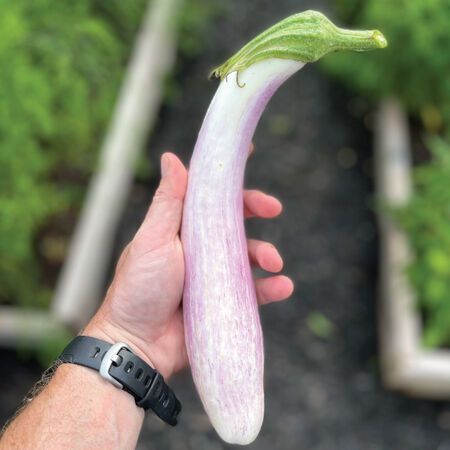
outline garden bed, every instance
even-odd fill
[[[143,21],[108,131],[105,137],[100,153],[98,166],[91,180],[82,211],[77,219],[77,227],[61,274],[58,281],[49,312],[44,309],[37,310],[36,302],[30,303],[25,311],[15,305],[3,306],[0,316],[0,345],[7,345],[37,345],[50,335],[56,342],[64,325],[75,332],[85,325],[97,307],[103,295],[105,280],[117,223],[134,176],[139,155],[142,151],[159,106],[163,90],[163,81],[173,60],[175,42],[174,37],[177,0],[167,1],[155,0],[150,3]],[[54,282],[60,261],[66,252],[64,246],[69,236],[59,234],[55,215],[53,225],[49,220],[47,230],[42,230],[39,248],[46,256],[41,258],[40,265],[44,268],[43,275],[48,283]],[[68,213],[61,214],[65,233],[73,227],[66,224]],[[73,220],[77,216],[71,214]]]
[[[250,220],[247,225],[248,236],[266,239],[278,245],[285,262],[285,273],[293,278],[297,289],[292,298],[283,304],[271,305],[261,310],[265,342],[266,363],[265,368],[266,416],[260,437],[247,448],[262,450],[399,449],[449,448],[450,410],[446,404],[410,399],[384,390],[379,381],[376,326],[376,277],[378,258],[376,219],[367,203],[373,192],[371,134],[364,124],[371,125],[373,116],[363,100],[350,96],[318,71],[317,66],[307,66],[275,95],[263,117],[255,137],[256,151],[249,162],[246,183],[247,187],[263,189],[278,196],[284,203],[283,215],[274,221]],[[217,84],[206,81],[206,75],[256,33],[289,14],[310,8],[327,11],[327,2],[295,0],[231,0],[227,6],[227,14],[218,19],[206,40],[202,56],[182,67],[176,78],[180,88],[175,102],[163,108],[149,150],[152,166],[158,167],[160,153],[168,150],[177,152],[187,164],[202,119]],[[224,444],[213,431],[199,401],[189,373],[185,371],[169,381],[184,405],[178,427],[170,428],[148,413],[137,449],[216,450],[235,447]],[[122,218],[111,263],[112,268],[119,253],[132,237],[147,209],[158,180],[156,176],[149,184],[135,183]],[[30,372],[37,376],[37,368],[17,363],[17,359],[9,352],[3,361],[14,367],[15,379],[22,382],[11,385],[9,378],[0,382],[3,403],[2,420],[25,391],[23,384],[31,384]],[[331,326],[325,334],[314,323],[319,312]]]
[[[384,381],[387,387],[403,391],[409,394],[429,398],[450,399],[450,350],[426,350],[423,345],[421,315],[414,292],[409,283],[406,272],[412,258],[410,247],[405,233],[385,214],[380,213],[379,220],[381,252],[380,259],[380,277],[379,294],[380,308],[379,323],[380,349]],[[375,154],[377,165],[377,193],[381,200],[394,207],[401,207],[410,200],[412,187],[412,155],[408,119],[397,101],[391,100],[382,103],[378,113]]]
[[[51,1],[31,2],[20,0],[0,6],[0,28],[1,32],[0,61],[2,68],[0,79],[0,96],[2,100],[2,119],[0,123],[1,150],[0,245],[0,304],[21,307],[48,309],[57,273],[65,255],[67,244],[89,175],[95,166],[101,139],[112,109],[128,55],[146,0],[137,0],[128,8],[116,0],[106,3],[96,0],[81,0],[75,4],[61,2],[55,5]]]

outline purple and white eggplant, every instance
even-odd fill
[[[253,280],[248,258],[243,218],[243,177],[250,143],[259,119],[268,101],[281,84],[308,62],[312,62],[329,52],[340,50],[364,50],[386,47],[386,41],[380,32],[344,30],[336,27],[323,15],[314,11],[307,11],[287,18],[255,38],[224,64],[213,72],[221,81],[203,122],[190,164],[188,189],[185,201],[182,229],[182,241],[185,253],[186,275],[183,301],[186,343],[194,381],[205,409],[218,434],[229,443],[248,444],[256,438],[262,425],[264,410],[263,370],[264,361],[263,340]]]

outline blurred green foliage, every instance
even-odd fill
[[[179,19],[178,30],[179,37],[178,42],[178,50],[180,55],[185,58],[194,58],[201,52],[207,42],[206,38],[214,19],[219,15],[225,11],[226,4],[218,0],[184,0],[184,7]]]
[[[139,24],[146,1],[98,0],[57,1],[47,0],[0,0],[0,255],[0,300],[28,305],[45,306],[50,298],[50,290],[43,286],[35,246],[36,234],[50,216],[77,203],[81,197],[80,181],[94,166],[100,141],[111,112],[134,34]],[[78,174],[75,181],[63,175],[67,172]]]
[[[410,282],[417,292],[419,305],[424,312],[424,343],[426,347],[450,346],[450,189],[450,144],[442,138],[434,136],[428,139],[428,145],[433,155],[433,160],[427,165],[419,166],[414,169],[414,193],[408,204],[404,207],[393,210],[393,214],[399,223],[406,231],[415,255],[414,261],[408,269]]]
[[[337,13],[346,24],[355,28],[380,29],[387,38],[389,46],[381,51],[368,52],[362,56],[355,53],[331,54],[323,59],[322,66],[351,89],[363,94],[373,100],[377,100],[387,95],[393,95],[399,98],[410,113],[420,116],[426,129],[430,131],[437,131],[450,128],[450,40],[449,26],[450,22],[450,3],[446,0],[333,0]]]
[[[73,333],[67,330],[62,326],[55,325],[53,328],[48,330],[47,333],[43,334],[36,338],[37,340],[30,345],[30,342],[24,341],[19,341],[16,347],[18,357],[23,361],[27,361],[31,359],[35,360],[44,368],[49,367],[58,357],[64,349],[74,337]]]
[[[369,52],[363,55],[348,53],[326,56],[322,62],[322,67],[351,89],[376,102],[386,96],[396,96],[410,113],[420,118],[425,129],[432,132],[450,132],[450,68],[450,3],[446,0],[333,0],[338,16],[349,26],[356,28],[380,29],[388,40],[388,47],[380,51]],[[414,172],[415,192],[408,205],[392,212],[406,232],[415,253],[415,259],[408,271],[411,283],[417,292],[419,305],[424,313],[424,345],[429,346],[450,345],[450,143],[436,136],[427,141],[433,156],[433,161],[429,164],[416,168]]]
[[[334,325],[324,314],[319,311],[313,311],[308,314],[306,320],[307,326],[314,335],[322,339],[327,339],[334,333],[335,329]]]
[[[94,169],[101,141],[111,114],[132,45],[148,0],[79,0],[75,2],[44,0],[0,0],[0,271],[0,302],[37,307],[47,307],[51,297],[51,286],[43,273],[43,265],[50,263],[60,264],[65,252],[68,236],[47,234],[55,217],[62,217],[64,222],[74,222],[90,172]],[[183,58],[192,59],[202,50],[212,20],[222,8],[222,2],[205,0],[185,0],[179,15],[179,53]],[[147,160],[141,159],[137,167],[137,177],[146,178],[151,171]]]

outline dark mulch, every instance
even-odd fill
[[[366,450],[385,449],[450,449],[450,406],[445,403],[408,399],[398,394],[386,392],[380,384],[377,355],[376,322],[377,229],[369,201],[373,194],[371,117],[369,108],[360,100],[350,97],[321,73],[316,66],[308,66],[286,83],[274,97],[262,118],[255,137],[256,152],[248,164],[246,186],[261,189],[277,196],[283,201],[284,211],[281,217],[273,221],[252,220],[247,223],[248,235],[273,242],[279,249],[285,261],[285,273],[294,278],[296,290],[292,298],[284,303],[264,307],[261,311],[265,340],[265,370],[266,416],[260,436],[249,448],[261,450],[283,449]],[[187,164],[204,114],[217,85],[206,81],[206,74],[258,31],[289,14],[312,7],[327,12],[325,2],[293,0],[233,0],[228,2],[227,14],[218,19],[205,42],[204,52],[195,60],[183,65],[183,70],[177,78],[181,88],[177,101],[163,109],[150,146],[150,158],[156,169],[161,152],[169,149],[177,153]],[[178,426],[170,429],[148,413],[138,449],[209,450],[232,448],[222,442],[211,428],[198,399],[188,371],[173,378],[170,383],[183,403],[184,409]],[[136,184],[118,236],[118,250],[130,239],[146,210],[155,185]],[[14,404],[38,372],[14,363],[14,378],[9,382],[4,370],[0,382],[2,397],[1,419],[5,419]],[[307,318],[319,311],[334,325],[329,338],[318,338],[308,325]]]

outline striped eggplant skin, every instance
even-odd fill
[[[186,346],[194,380],[205,409],[218,434],[227,442],[237,444],[248,444],[256,438],[261,427],[264,413],[263,371],[264,358],[262,334],[253,282],[248,258],[243,220],[243,177],[250,143],[258,121],[268,101],[280,85],[307,62],[315,61],[327,53],[340,50],[353,50],[360,51],[386,47],[387,41],[378,30],[360,31],[339,29],[318,11],[306,11],[287,18],[257,36],[211,74],[222,80],[208,109],[191,160],[188,187],[183,214],[182,239],[185,255],[186,275],[183,302]]]
[[[195,385],[205,409],[215,429],[224,441],[235,444],[248,444],[256,438],[262,425],[264,410],[263,371],[264,357],[263,340],[254,286],[248,256],[243,217],[243,180],[248,151],[257,123],[268,101],[281,84],[305,64],[299,61],[271,58],[254,64],[239,73],[232,73],[222,80],[205,116],[190,164],[188,186],[183,214],[182,239],[185,256],[186,273],[183,302],[186,346]]]

